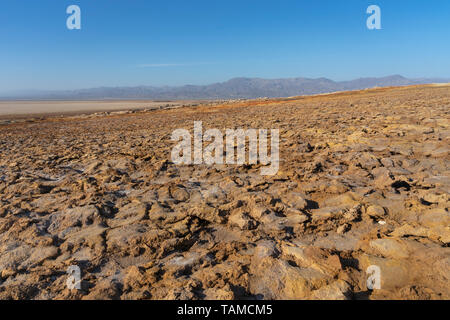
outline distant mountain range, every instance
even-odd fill
[[[44,91],[20,92],[1,97],[2,100],[10,99],[14,100],[25,99],[48,100],[79,100],[130,99],[165,100],[200,99],[230,99],[266,97],[273,98],[316,94],[340,91],[357,90],[376,87],[397,86],[436,83],[449,83],[450,79],[436,79],[427,78],[415,79],[408,79],[399,75],[377,78],[361,78],[349,81],[335,81],[325,78],[312,79],[308,78],[270,79],[252,78],[235,78],[225,82],[206,85],[188,85],[176,87],[156,87],[150,86],[128,87],[105,87],[65,91]]]

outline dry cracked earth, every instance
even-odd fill
[[[449,206],[450,86],[428,86],[376,89],[346,93],[271,100],[265,99],[155,111],[42,119],[0,125],[0,299],[450,299],[450,219]],[[193,121],[202,121],[204,129],[263,128],[280,130],[280,169],[275,176],[260,176],[260,165],[176,165],[171,162],[171,132],[178,128],[193,129]],[[72,264],[81,268],[81,289],[68,289],[67,270]],[[368,290],[368,266],[379,266],[381,274],[381,289]]]

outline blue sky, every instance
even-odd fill
[[[313,0],[272,0],[185,0],[181,1],[119,0],[0,0],[0,92],[27,89],[67,89],[112,86],[205,84],[242,76],[270,78],[301,77],[327,77],[337,81],[360,77],[399,74],[409,77],[450,77],[450,1],[446,0],[347,0],[343,1]],[[366,8],[372,4],[380,5],[382,16],[382,30],[367,30],[366,25]],[[82,30],[68,30],[66,26],[66,8],[74,3],[82,9]]]

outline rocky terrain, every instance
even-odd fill
[[[218,105],[79,117],[47,118],[17,123],[4,123],[0,128],[0,299],[450,299],[450,215],[449,211],[450,165],[450,85],[429,85],[398,88],[389,88],[285,99],[244,101]],[[176,165],[171,162],[171,134],[177,127],[192,130],[194,121],[202,121],[204,129],[263,128],[280,130],[280,169],[275,176],[260,176],[260,165]],[[370,266],[379,266],[381,274],[381,289],[368,290],[366,269]],[[67,270],[72,264],[81,268],[81,289],[68,289]]]

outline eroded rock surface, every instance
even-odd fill
[[[450,86],[425,86],[418,87],[382,89],[289,99],[244,101],[227,104],[79,118],[54,118],[0,126],[0,299],[450,299],[450,195]],[[260,165],[176,165],[171,162],[171,133],[178,128],[192,130],[194,121],[202,121],[205,129],[249,128],[280,129],[280,169],[275,176],[260,176]],[[67,270],[72,264],[81,268],[81,290],[67,288]],[[381,289],[367,289],[367,268],[375,265],[381,269]]]

